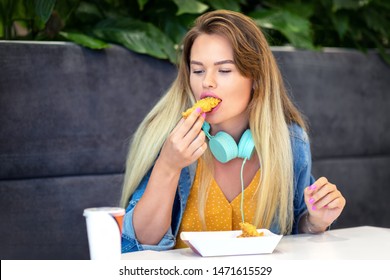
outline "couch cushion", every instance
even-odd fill
[[[366,55],[357,51],[332,49],[321,52],[299,51],[285,51],[275,48],[274,53],[282,72],[288,89],[295,103],[308,118],[312,143],[312,153],[314,159],[339,157],[376,156],[385,154],[390,156],[390,96],[389,92],[390,84],[390,68],[376,53],[370,52]]]
[[[123,175],[118,173],[111,175],[73,176],[53,178],[18,180],[0,180],[0,203],[1,207],[0,216],[0,242],[1,246],[0,259],[89,259],[89,252],[85,218],[82,211],[86,208],[104,206],[118,206],[119,202]]]
[[[0,178],[15,179],[79,174],[112,173],[123,172],[129,139],[141,120],[171,83],[176,73],[175,67],[169,63],[131,52],[123,48],[115,46],[103,51],[91,51],[76,45],[66,43],[50,44],[23,44],[2,42],[0,46],[0,132]]]

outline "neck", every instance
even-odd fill
[[[245,131],[245,130],[249,128],[249,123],[248,119],[244,120],[240,119],[239,120],[235,119],[237,120],[233,120],[217,124],[215,124],[211,125],[210,135],[214,135],[220,131],[223,131],[227,133],[232,136],[234,140],[238,143],[242,135]]]

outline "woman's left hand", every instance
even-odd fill
[[[310,223],[318,229],[325,230],[332,222],[338,218],[342,211],[346,203],[345,199],[341,193],[334,184],[330,183],[325,177],[321,177],[310,186],[305,189],[304,194],[305,198],[305,202],[307,206],[309,214]]]

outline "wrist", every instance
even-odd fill
[[[314,221],[313,223],[312,218],[312,217],[308,212],[305,216],[305,221],[307,232],[312,234],[319,233],[326,231],[328,229],[329,225],[322,224],[318,222]]]
[[[154,169],[155,168],[158,169],[161,174],[168,177],[175,176],[178,174],[180,174],[181,170],[180,168],[175,168],[175,167],[170,165],[164,160],[160,157],[159,156],[156,160]]]

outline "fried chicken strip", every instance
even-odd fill
[[[183,117],[186,118],[198,107],[202,109],[202,111],[206,113],[209,112],[221,102],[221,100],[213,97],[207,97],[198,101],[190,108],[184,112],[182,114]]]
[[[238,238],[249,237],[253,237],[264,236],[264,232],[258,232],[255,226],[249,223],[245,222],[239,224],[241,228],[243,233],[241,235],[237,236]]]

